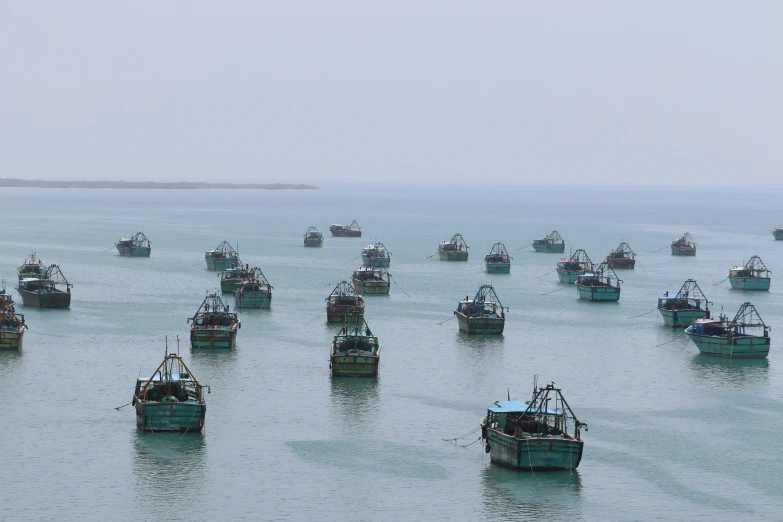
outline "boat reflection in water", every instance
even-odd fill
[[[178,506],[187,506],[187,513],[203,513],[208,506],[202,505],[208,492],[209,481],[205,459],[206,437],[201,433],[190,434],[184,437],[179,433],[148,433],[138,430],[132,441],[134,449],[133,458],[134,486],[138,493],[136,497],[142,511],[149,513],[159,512],[162,506],[170,505],[172,499],[176,499]]]
[[[361,432],[366,432],[368,427],[376,425],[377,417],[379,410],[379,399],[380,377],[376,379],[331,379],[331,397],[330,404],[333,411],[332,419],[340,419],[344,432],[349,435]]]
[[[695,354],[691,360],[691,367],[694,377],[700,384],[717,389],[723,389],[730,388],[740,390],[753,389],[761,385],[767,386],[769,378],[769,360],[765,358],[751,358],[733,359],[714,357],[705,357],[700,354]]]
[[[481,473],[481,479],[483,502],[483,520],[578,520],[582,517],[581,495],[581,479],[578,471],[547,473],[522,473],[506,467],[487,465]]]

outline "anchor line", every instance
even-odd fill
[[[392,279],[397,286],[404,294],[410,298],[411,296],[397,283],[396,278],[394,278],[390,273],[389,275],[390,279]]]
[[[480,440],[481,440],[481,436],[478,437],[480,438],[478,438],[472,442],[468,444],[464,445],[458,445],[461,447],[466,448],[474,444]]]
[[[437,252],[429,256],[426,256],[426,259],[430,259],[439,253],[440,252]]]
[[[656,253],[661,251],[669,247],[671,245],[668,245],[664,247],[653,252],[651,253]]]
[[[444,323],[449,321],[455,317],[457,316],[453,315],[448,319],[437,323],[440,325],[444,324]],[[445,438],[444,440],[446,440]],[[450,438],[449,440],[451,440]]]
[[[666,345],[664,344],[668,344],[687,334],[684,331],[683,333],[672,339],[666,342],[656,345],[656,347]]]
[[[517,251],[525,248],[532,245],[532,243],[525,245],[519,248],[514,250],[515,251]]]
[[[649,311],[635,316],[628,317],[627,319],[631,319],[643,316],[656,311],[657,309],[658,308],[654,308]]]
[[[534,279],[539,279],[544,277],[556,271],[556,269],[554,269],[549,272],[540,276],[535,277]]]
[[[457,440],[465,438],[471,435],[482,428],[479,425],[478,427],[464,434],[454,438],[445,439],[441,439],[446,442],[451,441],[457,441]]]
[[[729,279],[727,276],[726,278],[718,282],[714,283],[713,282],[713,286],[716,286],[724,282]]]
[[[560,291],[569,288],[569,286],[565,286],[563,287],[553,291],[541,294],[539,295],[546,295]]]

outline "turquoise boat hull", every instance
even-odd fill
[[[584,300],[602,302],[615,302],[619,301],[621,288],[617,287],[607,287],[599,286],[597,287],[585,286],[577,284],[578,295],[579,299]]]
[[[228,326],[220,326],[198,327],[194,325],[191,328],[191,346],[195,349],[203,348],[216,349],[230,349],[235,347],[236,336],[238,325]]]
[[[135,402],[137,428],[152,432],[199,432],[203,430],[205,421],[206,405],[202,403],[200,404],[194,401],[184,402]]]
[[[535,252],[544,253],[564,253],[565,245],[563,244],[556,244],[552,245],[542,244],[537,244],[533,243],[532,246]]]
[[[23,337],[25,328],[7,327],[0,327],[0,350],[19,350],[22,346]]]
[[[575,283],[578,279],[581,274],[582,276],[582,271],[571,271],[559,269],[556,269],[559,278],[559,282],[569,284]]]
[[[771,231],[773,236],[775,240],[783,240],[783,229],[776,229]]]
[[[267,309],[271,308],[271,303],[272,297],[271,293],[260,293],[256,294],[247,292],[243,293],[234,290],[235,306],[239,308],[246,308]]]
[[[235,266],[238,263],[237,258],[223,258],[219,259],[207,258],[205,259],[208,270],[223,271],[229,267]]]
[[[510,274],[510,267],[511,267],[510,263],[485,263],[486,267],[486,272],[490,274]]]
[[[671,251],[672,255],[683,256],[696,256],[696,248],[692,247],[684,247],[673,245],[671,245]]]
[[[378,374],[380,356],[340,355],[330,355],[330,361],[331,375],[337,377],[376,377]]]
[[[460,312],[456,312],[459,325],[459,331],[470,334],[486,335],[497,334],[502,334],[504,330],[505,317],[480,317],[473,316],[469,317]]]
[[[697,347],[702,354],[719,357],[734,358],[762,358],[767,357],[770,347],[770,338],[758,336],[744,336],[722,337],[696,334],[692,332],[692,327],[688,327],[685,331]]]
[[[489,450],[491,461],[506,466],[522,470],[531,471],[560,470],[575,470],[581,461],[584,445],[584,441],[553,436],[547,437],[515,438],[509,435],[499,433],[492,429],[487,432]]]
[[[699,309],[683,310],[667,310],[659,307],[658,310],[664,321],[664,326],[675,327],[689,327],[695,320],[705,318],[707,315],[707,311]]]
[[[766,277],[729,277],[730,284],[733,289],[743,290],[766,291],[770,290],[770,278]]]
[[[356,292],[360,295],[388,295],[390,291],[390,281],[377,281],[379,280],[364,281],[352,278],[352,283]]]
[[[240,279],[228,279],[224,280],[221,280],[221,289],[222,293],[233,293],[238,285],[241,281]]]
[[[363,267],[381,267],[388,268],[390,265],[390,258],[379,258],[369,259],[364,256],[362,256]]]
[[[116,246],[117,249],[120,256],[131,257],[149,257],[151,253],[151,247],[132,247]]]
[[[439,249],[439,259],[446,261],[468,261],[468,252],[464,251],[446,251]]]

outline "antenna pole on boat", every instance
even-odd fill
[[[165,352],[166,358],[168,355],[168,350],[167,335],[165,338]]]
[[[177,336],[177,354],[179,357],[180,353],[180,339],[178,335]]]

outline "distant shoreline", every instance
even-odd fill
[[[320,187],[304,184],[287,184],[283,183],[267,184],[206,183],[202,182],[140,182],[118,181],[55,181],[27,180],[7,178],[0,178],[0,187],[7,188],[23,188],[94,189],[176,189],[202,190],[206,189],[245,190],[318,190]]]

